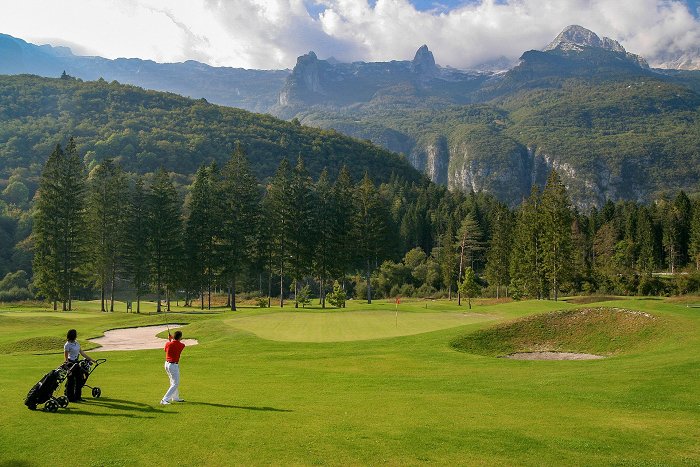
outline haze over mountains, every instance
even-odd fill
[[[175,93],[290,119],[295,117],[309,125],[334,129],[402,153],[434,181],[456,189],[492,192],[512,205],[519,202],[536,185],[542,185],[551,167],[558,168],[577,205],[583,208],[602,204],[606,198],[648,200],[668,189],[697,190],[700,177],[700,95],[700,71],[651,69],[643,58],[626,51],[619,43],[578,26],[569,26],[542,51],[526,51],[515,68],[493,72],[493,66],[467,71],[439,66],[427,45],[420,48],[412,61],[340,63],[332,59],[321,60],[313,52],[300,56],[293,70],[262,71],[211,67],[195,62],[164,64],[134,59],[107,60],[97,57],[78,57],[63,48],[34,45],[0,34],[0,74],[29,73],[57,77],[62,71],[87,81],[102,78]]]

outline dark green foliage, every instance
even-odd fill
[[[459,290],[460,296],[465,296],[468,300],[468,306],[471,310],[471,298],[474,298],[480,295],[480,287],[477,282],[475,273],[471,267],[467,267],[464,272],[464,279],[460,282],[458,290]]]
[[[367,170],[378,180],[387,180],[392,173],[400,173],[404,178],[417,181],[421,176],[402,158],[363,141],[354,140],[331,130],[321,130],[296,125],[265,115],[210,104],[203,100],[194,100],[167,93],[144,90],[140,88],[101,81],[89,82],[24,76],[0,76],[0,140],[8,143],[0,146],[0,174],[11,168],[42,164],[55,145],[56,135],[74,133],[78,147],[89,168],[109,157],[129,172],[150,173],[162,166],[169,172],[193,174],[199,166],[216,161],[221,166],[235,148],[234,141],[239,141],[249,152],[255,175],[260,179],[271,176],[282,157],[294,158],[304,153],[309,171],[316,177],[325,166],[334,177],[345,163],[358,179]]]
[[[130,282],[136,297],[137,305],[136,313],[140,313],[140,300],[142,295],[146,293],[151,279],[149,266],[150,260],[149,242],[150,224],[149,198],[144,186],[143,179],[137,175],[127,199],[124,236],[122,245],[124,252],[124,275]]]
[[[547,288],[555,300],[557,300],[561,285],[572,276],[572,246],[571,231],[572,215],[570,209],[569,200],[564,186],[556,171],[552,169],[541,198],[541,216],[540,221],[542,228],[542,264],[548,284]]]
[[[65,151],[58,144],[47,161],[41,179],[35,214],[34,232],[35,250],[34,262],[35,282],[40,295],[54,302],[58,301],[62,302],[63,310],[72,310],[72,297],[81,284],[83,278],[81,272],[87,259],[86,250],[85,197],[86,187],[84,167],[78,155],[74,140],[70,138]]]
[[[170,292],[176,290],[180,279],[182,254],[182,235],[181,202],[169,176],[164,170],[160,168],[156,173],[148,194],[148,231],[147,240],[148,244],[150,273],[153,288],[157,296],[157,311],[161,312],[161,295],[165,290],[169,305]]]

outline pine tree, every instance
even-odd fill
[[[530,197],[525,200],[518,209],[514,232],[514,236],[510,267],[511,279],[511,286],[517,297],[522,295],[540,299],[543,294],[545,280],[543,272],[542,261],[541,233],[542,227],[540,222],[539,205],[539,191],[534,185]]]
[[[267,192],[263,202],[263,208],[265,215],[265,221],[269,230],[271,262],[275,263],[280,279],[280,307],[284,307],[284,280],[286,269],[290,262],[290,246],[292,215],[290,200],[291,196],[291,183],[292,175],[287,159],[282,159],[278,168],[267,188]]]
[[[126,211],[124,207],[126,203],[126,180],[121,168],[110,159],[106,159],[92,170],[88,178],[88,196],[87,207],[88,229],[90,237],[90,270],[92,277],[92,281],[100,290],[101,311],[106,311],[105,304],[105,294],[108,284],[110,287],[110,311],[114,312],[114,296],[117,273],[123,269],[122,259],[124,255],[123,236]]]
[[[191,188],[187,204],[188,216],[185,225],[184,245],[185,249],[186,264],[184,270],[188,277],[188,290],[197,291],[200,297],[200,308],[204,309],[204,291],[207,290],[208,303],[206,308],[211,309],[211,299],[213,282],[220,262],[217,255],[216,244],[220,235],[219,231],[221,212],[219,207],[220,199],[216,190],[216,178],[215,167],[200,167],[196,173]]]
[[[443,284],[448,289],[448,299],[451,300],[452,285],[455,280],[455,272],[457,268],[458,260],[457,253],[455,247],[455,234],[452,226],[452,222],[448,222],[447,228],[443,234],[439,239],[439,244],[437,256],[437,261],[440,265],[441,277]]]
[[[464,217],[457,233],[456,241],[459,254],[459,262],[458,285],[462,282],[463,274],[467,267],[472,267],[476,251],[483,249],[483,245],[481,241],[482,235],[481,229],[472,212],[471,212]],[[458,286],[458,305],[461,305],[461,294]]]
[[[333,189],[328,179],[328,173],[324,168],[315,186],[315,197],[314,195],[315,207],[316,245],[314,257],[314,269],[319,280],[319,297],[322,308],[325,308],[325,303],[326,299],[325,295],[326,280],[332,273],[334,267],[336,250],[336,234],[337,212],[334,208],[333,203]]]
[[[34,231],[36,246],[35,264],[38,288],[46,297],[54,301],[61,301],[63,311],[72,310],[72,298],[76,288],[82,283],[83,277],[81,272],[84,268],[86,260],[86,250],[85,195],[86,191],[85,170],[77,151],[75,141],[71,136],[64,152],[58,145],[47,161],[40,185]]]
[[[685,192],[681,190],[673,201],[673,209],[676,220],[678,232],[678,253],[677,251],[678,263],[681,266],[685,266],[689,260],[689,246],[691,230],[692,216],[692,204]]]
[[[305,167],[302,156],[300,156],[293,171],[290,187],[290,212],[291,216],[289,244],[290,250],[290,269],[295,297],[295,308],[298,308],[299,303],[297,298],[300,282],[311,271],[313,253],[315,245],[314,224],[315,205],[312,181]]]
[[[496,297],[500,299],[500,286],[510,284],[510,252],[512,245],[512,224],[511,215],[507,207],[499,203],[495,209],[490,245],[487,255],[487,262],[485,272],[485,276],[489,282],[496,285]]]
[[[476,280],[476,276],[474,271],[471,267],[467,267],[464,272],[464,278],[459,284],[458,288],[460,296],[465,296],[468,300],[468,306],[471,310],[471,298],[477,297],[480,293],[480,289],[479,285]]]
[[[375,186],[366,172],[363,180],[356,186],[353,199],[354,203],[353,236],[352,242],[357,252],[358,265],[364,266],[366,272],[367,302],[371,303],[372,296],[371,283],[370,279],[373,266],[377,261],[382,248],[382,242],[386,228],[386,212],[381,199]]]
[[[223,168],[219,193],[222,200],[221,211],[221,240],[220,244],[222,273],[230,291],[230,309],[236,311],[236,299],[237,277],[243,272],[254,262],[257,256],[263,259],[266,243],[262,242],[263,238],[258,236],[258,229],[267,227],[261,224],[261,217],[258,212],[260,196],[258,182],[250,168],[246,154],[238,142],[230,159]]]
[[[149,268],[150,258],[149,246],[151,242],[149,238],[149,201],[144,186],[142,177],[137,176],[127,204],[126,227],[124,231],[125,271],[130,280],[136,295],[137,307],[136,313],[140,313],[140,307],[141,297],[147,292],[150,279],[150,272]]]
[[[542,240],[542,256],[544,273],[555,301],[557,300],[562,283],[571,276],[572,253],[571,228],[572,217],[570,204],[566,190],[556,171],[552,169],[541,198]]]
[[[155,174],[148,196],[149,255],[151,276],[157,297],[157,312],[161,312],[161,300],[162,294],[165,290],[168,309],[170,305],[170,295],[178,283],[181,261],[182,247],[181,243],[182,237],[181,205],[179,198],[172,182],[164,169],[160,168]]]
[[[354,246],[352,242],[353,229],[352,226],[355,215],[354,211],[353,194],[354,190],[352,181],[347,167],[343,166],[334,184],[332,194],[332,205],[334,212],[333,216],[335,220],[334,225],[333,243],[334,261],[332,270],[332,274],[336,279],[340,279],[344,291],[344,279],[347,273],[349,273],[354,261]]]
[[[689,247],[689,253],[691,257],[691,260],[695,262],[696,271],[700,271],[700,201],[694,201],[692,208],[692,212]]]
[[[59,242],[62,235],[61,230],[61,188],[59,184],[59,175],[64,157],[62,147],[58,144],[45,163],[40,179],[33,228],[33,236],[35,244],[33,261],[34,281],[39,294],[53,302],[54,310],[56,309],[56,302],[61,298],[60,277],[61,263],[60,259]]]
[[[642,205],[638,211],[637,216],[636,231],[635,238],[636,236],[637,256],[636,267],[640,274],[650,277],[654,269],[656,262],[654,251],[655,251],[654,243],[654,228],[653,221],[647,208]]]

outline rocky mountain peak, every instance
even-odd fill
[[[625,49],[615,40],[605,37],[601,38],[592,31],[578,25],[572,25],[565,28],[543,51],[548,51],[558,49],[564,51],[579,50],[583,47],[589,47],[600,48],[611,51],[626,53]]]
[[[411,63],[411,70],[416,73],[422,75],[434,75],[438,71],[433,54],[428,48],[427,45],[422,45],[417,51],[413,60]]]

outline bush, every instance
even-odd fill
[[[342,289],[338,281],[335,281],[333,287],[333,291],[327,294],[326,298],[329,304],[337,308],[341,308],[345,307],[346,297],[346,293]]]
[[[8,302],[28,300],[33,297],[29,290],[25,288],[14,287],[8,290],[4,290],[0,291],[0,302]]]
[[[268,306],[268,297],[262,296],[260,296],[254,299],[256,304],[259,308],[267,308]]]
[[[424,284],[418,288],[415,292],[415,296],[423,298],[434,297],[436,293],[437,292],[435,288],[428,284]]]

